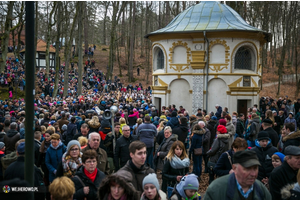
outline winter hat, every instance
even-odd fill
[[[3,142],[0,142],[0,149],[2,149],[5,145]]]
[[[284,162],[285,155],[283,153],[277,152],[273,154],[277,155],[279,157],[282,163]]]
[[[226,126],[226,120],[224,119],[220,119],[219,122],[220,125]]]
[[[101,124],[100,131],[101,131],[105,134],[106,134],[112,131],[111,126],[109,120],[105,119],[104,118],[101,122]]]
[[[66,131],[67,129],[67,125],[65,123],[62,127],[62,131]]]
[[[171,117],[176,117],[177,116],[177,112],[173,111],[171,114]]]
[[[269,140],[270,138],[269,137],[269,133],[266,131],[260,131],[258,134],[257,139],[258,141],[263,140]]]
[[[217,127],[217,131],[218,131],[222,134],[227,133],[227,131],[226,127],[222,125],[218,125]]]
[[[18,146],[17,149],[18,154],[22,155],[25,154],[25,142],[21,142]]]
[[[149,174],[144,178],[142,184],[144,189],[144,186],[147,184],[153,184],[156,188],[158,192],[160,189],[159,183],[157,177],[155,173],[151,173]]]
[[[67,153],[73,145],[77,145],[80,151],[81,147],[80,143],[76,140],[72,140],[68,143],[67,148]]]
[[[186,194],[185,194],[184,190],[188,190],[188,189],[192,190],[196,190],[197,191],[199,187],[199,183],[197,178],[199,178],[194,174],[190,174],[186,176],[184,176],[182,177],[180,182],[181,183],[177,184],[176,189],[182,197],[186,198]]]
[[[213,120],[217,120],[217,117],[216,116],[212,116],[211,119]]]
[[[292,118],[294,116],[293,112],[288,113],[292,115]]]

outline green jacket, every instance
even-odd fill
[[[223,176],[213,181],[209,186],[204,196],[204,200],[215,200],[219,199],[228,200],[239,200],[240,198],[238,192],[236,181],[234,174],[229,174],[225,176]],[[272,199],[270,194],[266,187],[259,181],[257,179],[254,184],[254,191],[253,189],[254,195],[254,200],[270,200]],[[229,185],[232,187],[228,188],[228,186]]]

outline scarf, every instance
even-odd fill
[[[94,183],[97,173],[97,168],[93,171],[95,172],[89,173],[84,167],[84,174]]]
[[[125,194],[123,194],[119,200],[127,200],[127,195]],[[109,193],[108,198],[108,200],[114,200],[114,199],[111,194],[112,193]]]
[[[76,159],[73,158],[69,155],[67,155],[67,152],[65,152],[62,157],[62,163],[64,172],[64,176],[66,176],[70,178],[74,176],[78,168],[82,165],[82,161],[81,157],[82,153],[80,151],[80,156]]]
[[[42,153],[46,153],[47,149],[49,148],[51,143],[49,142],[51,141],[47,142],[46,140],[44,140],[41,145],[40,148],[40,152]]]
[[[182,161],[179,157],[178,158],[175,154],[174,157],[171,159],[170,164],[172,168],[176,169],[180,169],[184,168],[189,167],[190,163],[190,162],[189,158],[184,158]]]

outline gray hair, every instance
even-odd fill
[[[10,129],[16,129],[18,126],[19,125],[15,122],[12,122],[10,125]]]
[[[126,127],[131,128],[127,125],[125,125],[122,127],[122,131],[124,130],[124,126],[126,129]]]
[[[90,133],[88,137],[88,141],[91,141],[93,135],[94,136],[98,136],[101,142],[101,139],[100,134],[96,132],[91,132],[93,133]]]
[[[164,129],[164,133],[167,129],[168,130],[172,133],[172,128],[170,126],[166,126]]]
[[[205,126],[205,122],[203,121],[199,121],[198,124],[201,125]]]

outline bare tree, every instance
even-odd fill
[[[78,44],[78,90],[77,94],[80,95],[82,94],[82,86],[83,64],[82,44],[82,36],[83,28],[84,14],[84,10],[85,2],[78,2],[79,6],[78,15],[79,15],[78,20],[78,33],[79,37]]]
[[[59,55],[60,43],[61,27],[62,19],[61,14],[62,16],[62,2],[58,1],[57,4],[57,17],[56,30],[57,28],[56,35],[56,40],[55,45],[56,43],[55,63],[55,82],[53,94],[53,97],[56,97],[58,90],[58,84],[60,73],[59,75],[60,63],[60,59]]]
[[[128,81],[131,82],[133,81],[133,65],[134,49],[134,45],[135,29],[135,19],[136,7],[136,3],[135,1],[130,3],[134,4],[133,5],[133,9],[132,24],[131,28],[130,43],[130,58],[128,74]]]
[[[5,24],[4,32],[1,38],[2,43],[1,47],[2,51],[2,60],[0,62],[0,72],[3,72],[5,68],[6,59],[8,51],[9,34],[10,32],[10,23],[12,20],[12,15],[13,11],[14,1],[9,1],[7,7],[7,12]]]

